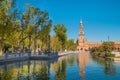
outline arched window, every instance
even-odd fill
[[[83,50],[83,48],[80,49]]]
[[[118,52],[120,49],[120,48],[118,48]]]

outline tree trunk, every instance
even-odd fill
[[[4,40],[4,31],[2,31],[2,35],[0,41],[0,55],[3,55],[3,49],[2,51]]]
[[[36,54],[36,28],[35,26],[34,35],[34,54]]]
[[[2,43],[0,39],[0,56],[1,56],[3,52],[2,49]]]

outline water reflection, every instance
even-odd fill
[[[66,70],[67,64],[67,60],[66,55],[65,57],[61,57],[59,61],[60,62],[56,62],[53,64],[51,64],[51,69],[54,73],[54,80],[66,80]]]
[[[104,59],[105,58],[96,57],[98,56],[94,57],[96,56],[92,56],[92,59],[98,63],[99,64],[103,66],[104,67],[104,71],[103,71],[106,75],[115,76],[116,74],[116,68],[113,61]]]
[[[80,70],[80,74],[81,80],[84,80],[85,68],[85,67],[87,64],[89,60],[89,54],[84,52],[83,53],[79,53],[78,56],[77,60]]]
[[[74,66],[75,64],[74,65],[76,56],[74,55],[67,55],[69,56],[64,56],[59,58],[58,61],[52,64],[51,65],[51,71],[55,72],[54,73],[54,78],[51,80],[66,80],[67,70],[66,71],[67,67],[67,66],[71,65],[69,66]]]
[[[48,72],[49,74],[48,68],[49,70],[48,65],[49,64],[45,61],[46,62],[42,61],[31,61],[27,60],[29,61],[15,63],[13,64],[7,64],[0,66],[0,80],[48,80],[49,79]]]
[[[58,58],[61,60],[57,61],[56,60],[50,61],[30,61],[30,60],[23,62],[19,62],[11,64],[7,64],[0,66],[0,80],[50,80],[49,76],[50,74],[50,70],[54,72],[54,80],[66,80],[66,74],[67,62],[67,58],[66,56],[64,57]],[[70,61],[70,64],[73,65],[74,61],[73,62],[73,58],[68,58],[68,61]]]
[[[83,80],[87,79],[92,80],[98,80],[97,77],[104,77],[103,79],[106,80],[110,80],[112,75],[113,77],[117,75],[118,77],[119,78],[120,73],[116,71],[116,64],[109,60],[105,60],[104,58],[95,57],[91,56],[93,57],[88,56],[91,54],[87,53],[78,53],[80,54],[75,54],[61,57],[55,60],[46,61],[34,60],[30,61],[30,60],[22,62],[16,62],[16,63],[0,65],[0,80]],[[95,76],[89,75],[92,74],[96,76],[96,78],[94,79],[95,78],[91,78]],[[106,77],[105,76],[107,75],[110,75]],[[120,69],[117,68],[119,71]],[[90,79],[88,78],[89,76],[90,78]],[[92,67],[87,67],[90,66]]]
[[[67,58],[67,62],[70,66],[74,66],[74,63],[76,59],[74,58],[77,58],[73,55],[69,55]]]

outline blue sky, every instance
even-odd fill
[[[107,40],[108,35],[110,39],[110,40],[119,41],[120,41],[120,0],[17,0],[17,7],[21,9],[21,10],[25,10],[24,9],[26,3],[30,3],[30,5],[32,5],[41,9],[42,10],[46,10],[49,14],[50,19],[52,19],[53,23],[53,27],[55,23],[56,24],[64,24],[67,28],[67,34],[69,39],[72,38],[76,39],[75,40],[79,37],[78,36],[80,25],[79,23],[81,18],[82,17],[84,29],[85,31],[85,37],[86,37],[88,41],[99,41],[103,40],[103,41]],[[51,35],[53,35],[54,34],[52,30]]]

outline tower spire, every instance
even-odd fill
[[[80,34],[84,34],[83,23],[82,24],[82,19],[81,17],[80,24]]]
[[[82,23],[82,18],[81,16],[80,23]]]

